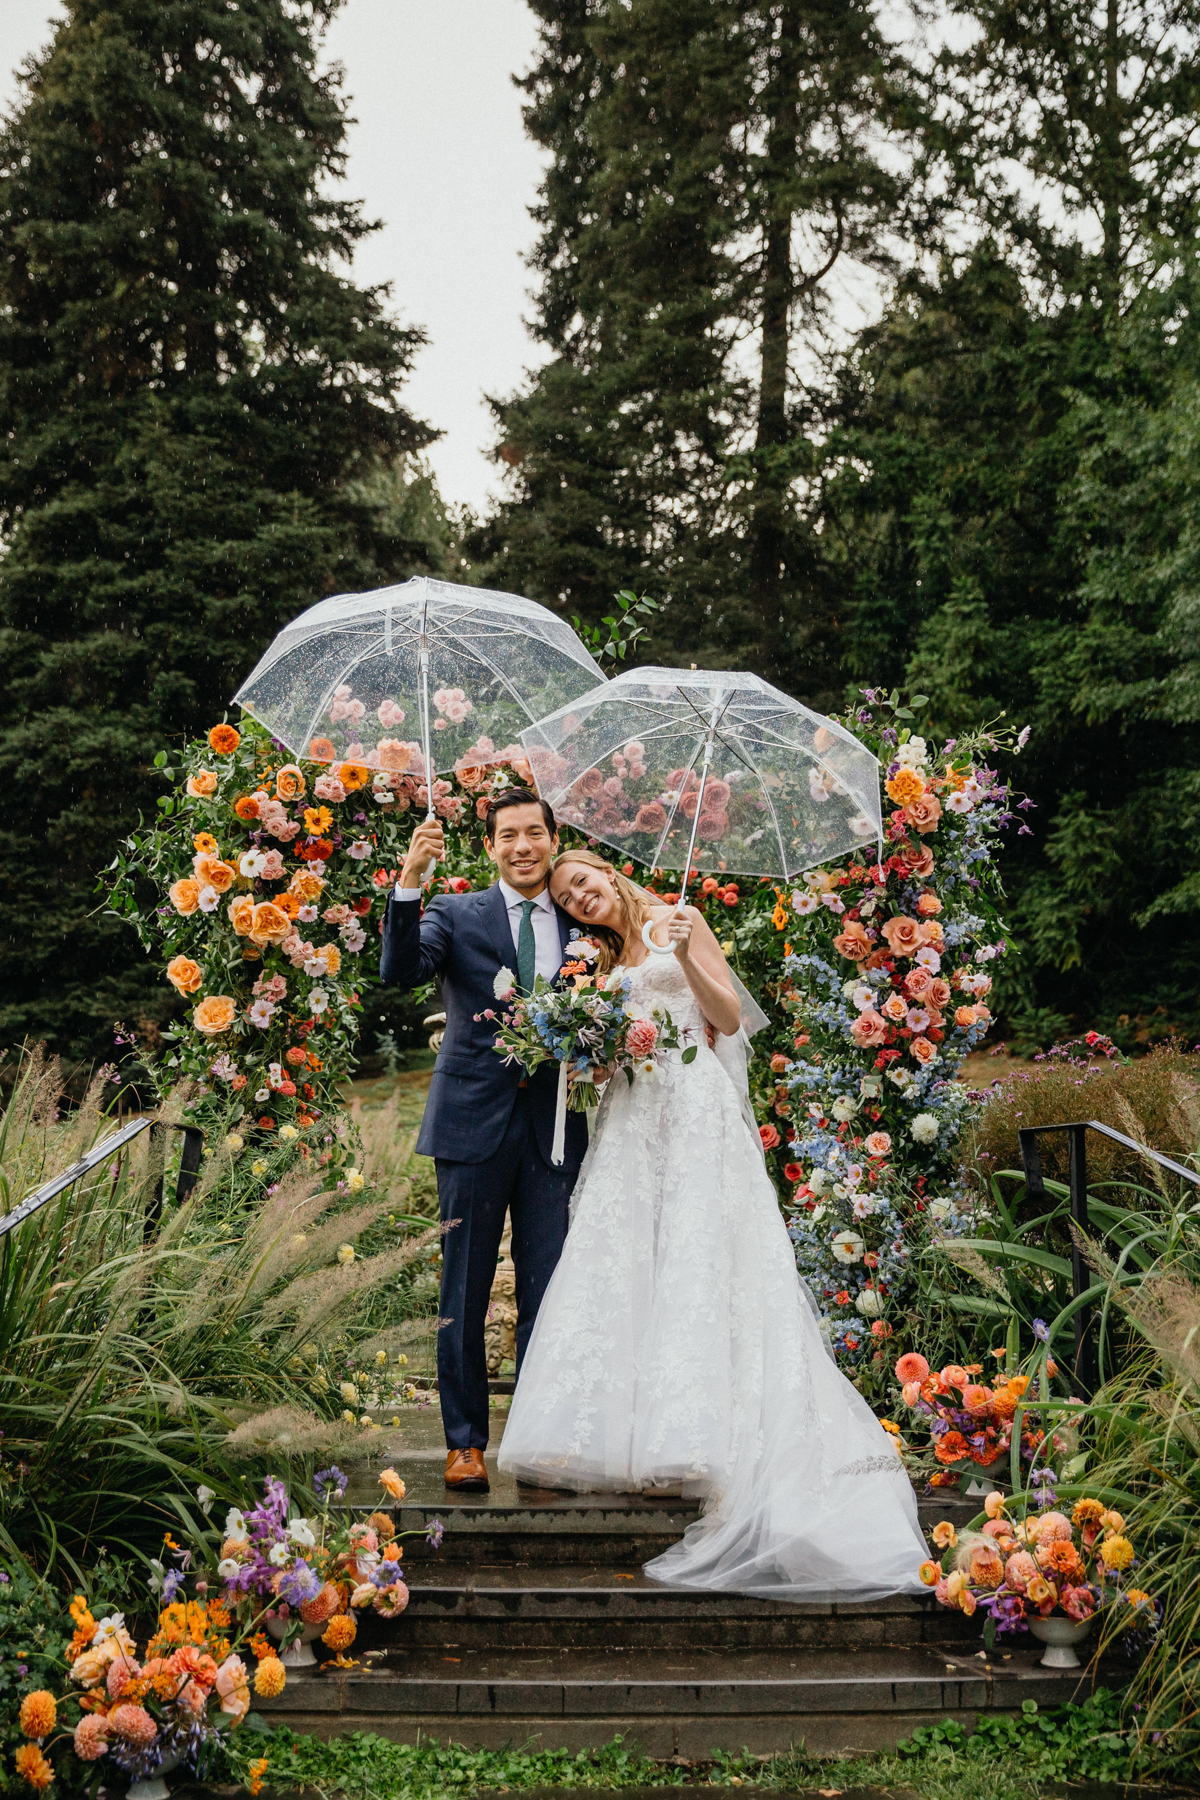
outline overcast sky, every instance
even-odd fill
[[[492,434],[484,393],[509,393],[539,356],[523,325],[531,279],[522,259],[534,236],[528,213],[540,176],[540,155],[523,135],[519,94],[509,77],[529,67],[535,47],[534,21],[523,0],[348,0],[327,39],[329,56],[345,65],[352,116],[348,192],[365,200],[368,216],[382,219],[384,228],[362,247],[354,264],[358,280],[392,283],[394,308],[404,320],[422,326],[430,336],[405,393],[411,409],[445,432],[429,454],[446,499],[481,506],[498,473],[483,454]],[[48,0],[0,0],[3,34],[2,99],[7,108],[18,91],[12,72],[45,43],[62,8]]]

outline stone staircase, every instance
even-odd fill
[[[440,1480],[441,1454],[426,1452],[395,1516],[399,1530],[421,1530],[435,1516],[445,1524],[445,1542],[436,1553],[420,1538],[406,1540],[404,1560],[412,1599],[403,1617],[387,1625],[370,1614],[359,1631],[358,1669],[290,1673],[285,1694],[262,1707],[266,1720],[325,1735],[364,1729],[402,1741],[430,1738],[490,1749],[512,1744],[575,1750],[604,1744],[618,1734],[650,1755],[702,1757],[716,1749],[776,1752],[801,1743],[818,1755],[889,1747],[917,1726],[949,1715],[969,1726],[980,1711],[1016,1712],[1027,1698],[1046,1706],[1082,1696],[1090,1682],[1085,1672],[1052,1673],[1037,1666],[1032,1643],[987,1657],[974,1624],[926,1599],[802,1606],[662,1587],[641,1574],[641,1564],[677,1539],[698,1510],[678,1500],[565,1494],[520,1486],[493,1473],[491,1494],[448,1498]],[[922,1508],[926,1523],[973,1509],[940,1499]],[[373,1506],[364,1475],[361,1504]]]

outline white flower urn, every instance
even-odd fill
[[[280,1654],[280,1659],[286,1668],[315,1667],[317,1660],[311,1648],[312,1643],[321,1636],[326,1628],[326,1623],[315,1624],[303,1623],[301,1636]],[[282,1641],[291,1621],[271,1618],[266,1621],[269,1634],[278,1642]]]
[[[163,1755],[158,1769],[155,1774],[132,1783],[127,1791],[127,1800],[168,1800],[169,1790],[164,1777],[180,1765],[182,1758],[178,1751],[167,1751]]]
[[[1092,1624],[1092,1618],[1076,1621],[1056,1614],[1043,1618],[1029,1619],[1030,1632],[1047,1647],[1040,1661],[1042,1666],[1055,1669],[1073,1669],[1081,1666],[1074,1649],[1089,1636]]]

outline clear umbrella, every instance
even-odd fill
[[[649,866],[683,870],[685,875],[696,868],[788,879],[882,836],[879,766],[875,757],[843,726],[807,708],[752,674],[643,667],[623,672],[602,687],[560,708],[521,733],[538,788],[560,819]]]
[[[519,734],[528,724],[604,682],[604,675],[565,620],[527,598],[417,577],[401,585],[325,599],[292,621],[275,639],[233,699],[294,753],[320,761],[355,761],[420,777],[520,755]]]

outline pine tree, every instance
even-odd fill
[[[369,226],[356,205],[329,195],[344,166],[345,106],[335,77],[317,70],[320,35],[339,0],[71,0],[47,51],[24,70],[25,99],[0,136],[0,524],[7,550],[0,568],[1,765],[7,797],[0,855],[3,912],[1,1037],[39,1036],[78,1056],[100,1048],[114,1017],[151,1022],[168,1011],[130,934],[103,913],[94,885],[122,833],[156,802],[150,764],[157,749],[218,719],[238,681],[282,622],[325,593],[384,580],[415,557],[354,481],[430,439],[397,398],[420,335],[389,320],[383,289],[356,289],[343,267]]]
[[[886,57],[869,7],[860,0],[534,0],[543,27],[541,60],[528,80],[528,130],[553,156],[539,217],[543,229],[534,263],[543,279],[536,330],[552,357],[524,395],[496,406],[515,491],[491,530],[496,565],[509,581],[590,620],[603,613],[615,588],[640,585],[671,604],[649,643],[650,653],[740,662],[808,693],[829,693],[831,620],[801,496],[812,467],[812,403],[797,376],[798,332],[821,318],[828,275],[841,257],[889,267],[884,228],[901,210],[899,187],[868,151],[870,134],[890,104]]]

